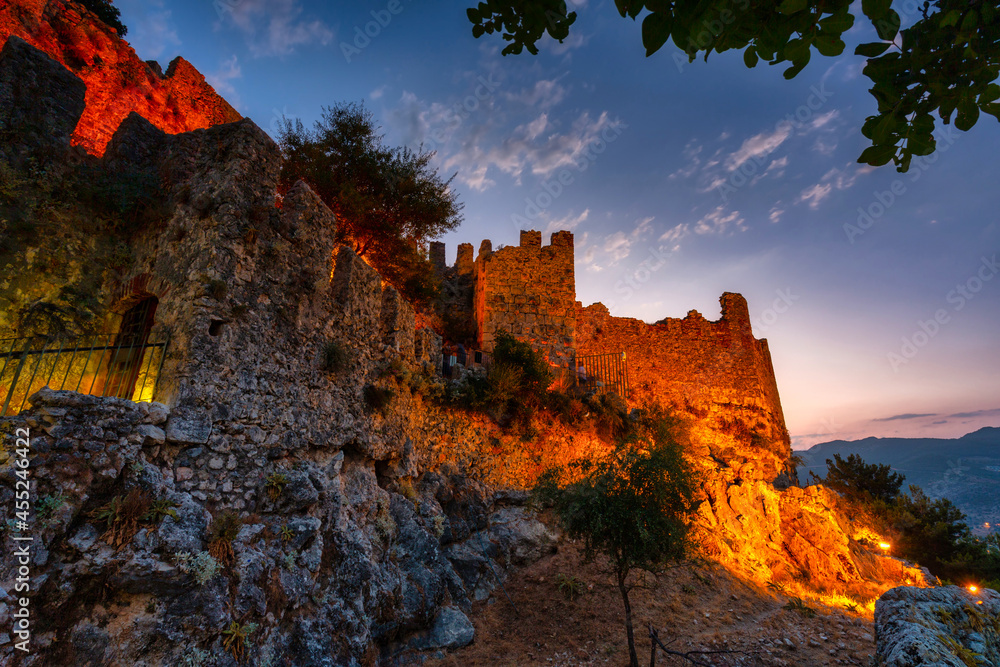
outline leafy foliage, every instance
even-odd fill
[[[439,281],[431,264],[417,249],[421,244],[457,227],[461,220],[459,204],[448,180],[442,180],[430,165],[434,153],[386,146],[371,113],[358,103],[339,103],[327,108],[313,130],[307,130],[300,121],[285,121],[278,140],[285,158],[281,178],[282,186],[287,188],[302,178],[338,216],[337,241],[351,245],[358,254],[367,258],[383,276],[411,301],[426,303],[439,291]]]
[[[829,472],[823,483],[840,492],[860,510],[868,514],[892,539],[893,553],[923,565],[939,578],[960,583],[978,582],[982,586],[1000,586],[1000,535],[994,534],[984,539],[975,538],[965,521],[965,515],[947,498],[930,499],[918,486],[910,485],[908,494],[899,492],[906,477],[897,473],[891,473],[888,465],[866,464],[860,456],[852,454],[845,460],[836,455],[832,461],[828,460]]]
[[[518,425],[524,430],[529,427],[531,418],[537,409],[548,402],[548,388],[552,380],[552,374],[546,358],[529,344],[501,331],[497,335],[494,347],[492,363],[485,375],[473,374],[466,376],[460,385],[455,387],[452,396],[453,401],[468,408],[488,410],[501,423]]]
[[[127,27],[120,21],[120,10],[114,6],[110,0],[76,0],[82,5],[95,14],[102,22],[115,29],[117,33],[120,37],[124,37],[127,33]]]
[[[881,464],[867,464],[858,454],[850,454],[846,460],[835,454],[833,460],[827,459],[828,472],[824,481],[825,485],[839,492],[849,495],[867,494],[871,498],[888,503],[898,498],[905,476],[892,472],[890,466]]]
[[[665,564],[685,557],[688,542],[686,516],[691,509],[694,488],[691,471],[677,443],[674,420],[659,407],[649,407],[635,414],[629,432],[605,458],[596,461],[580,460],[571,464],[568,470],[552,469],[543,474],[536,489],[538,496],[552,503],[568,535],[583,540],[585,553],[588,558],[600,553],[607,557],[617,580],[625,609],[631,664],[637,667],[630,607],[628,575],[635,569],[655,571]],[[562,483],[567,477],[573,481]]]
[[[912,24],[903,29],[903,19],[890,0],[862,0],[860,13],[851,13],[852,0],[784,0],[772,3],[747,0],[615,0],[619,14],[635,19],[645,12],[640,33],[647,57],[661,49],[669,39],[693,61],[699,54],[741,49],[746,66],[753,68],[761,61],[774,65],[788,63],[783,76],[791,80],[809,64],[813,51],[828,58],[841,55],[846,47],[843,36],[862,15],[875,28],[879,41],[858,45],[854,54],[868,58],[864,72],[874,84],[870,90],[878,105],[878,112],[867,119],[861,131],[873,143],[859,156],[859,162],[877,166],[893,161],[899,172],[906,172],[913,158],[934,152],[935,111],[945,125],[954,118],[956,128],[965,131],[975,125],[981,112],[1000,118],[1000,86],[995,82],[1000,74],[1000,5],[997,0],[924,0]],[[501,53],[539,52],[535,44],[546,33],[562,42],[577,17],[561,0],[489,0],[467,10],[474,37],[500,32],[508,44]]]
[[[152,526],[157,524],[166,516],[178,517],[174,510],[175,504],[168,501],[155,499],[152,495],[138,489],[134,489],[124,496],[115,496],[107,503],[90,513],[92,517],[105,523],[106,529],[102,537],[108,544],[120,549],[127,545],[143,526]]]

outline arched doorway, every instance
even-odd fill
[[[155,296],[147,296],[128,309],[123,315],[119,332],[116,337],[108,366],[103,395],[131,399],[142,364],[143,356],[153,324],[158,301]]]

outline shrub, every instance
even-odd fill
[[[188,552],[180,552],[174,555],[174,559],[181,571],[192,575],[199,585],[203,585],[216,576],[221,569],[221,565],[212,555],[205,551],[202,551],[193,556]]]
[[[235,512],[225,512],[213,519],[209,527],[208,546],[208,553],[223,566],[231,568],[235,560],[232,544],[238,534],[243,522]]]
[[[394,390],[387,388],[380,387],[370,384],[365,386],[363,393],[363,397],[366,405],[369,411],[381,413],[385,411],[394,396]]]
[[[228,287],[225,281],[218,279],[212,279],[207,284],[207,294],[213,299],[221,302],[225,297],[228,291]]]
[[[326,343],[322,350],[321,366],[324,371],[334,373],[338,373],[344,370],[347,366],[350,360],[349,353],[346,347],[340,342],[331,340]]]
[[[272,501],[276,500],[281,494],[288,481],[287,476],[283,473],[276,471],[274,471],[267,476],[265,480],[265,488],[269,496]]]
[[[250,647],[249,636],[258,628],[257,624],[253,623],[241,624],[236,621],[232,621],[227,629],[222,632],[223,638],[223,645],[226,650],[230,652],[236,662],[241,663],[245,662],[247,657],[247,651]]]
[[[151,525],[157,523],[167,514],[176,517],[171,504],[155,503],[153,496],[138,489],[134,489],[125,496],[116,496],[106,504],[91,512],[91,516],[105,523],[106,529],[102,537],[107,543],[120,549],[129,543],[144,523]]]

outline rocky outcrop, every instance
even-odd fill
[[[33,607],[32,652],[26,656],[14,650],[11,635],[0,635],[0,663],[14,665],[91,664],[110,665],[238,664],[225,632],[237,624],[260,664],[353,665],[406,650],[457,647],[471,642],[475,632],[464,612],[472,600],[487,595],[511,565],[523,564],[548,552],[556,538],[509,494],[496,499],[486,487],[467,478],[426,472],[391,491],[372,460],[344,449],[287,467],[278,466],[254,488],[243,511],[231,516],[212,498],[186,488],[178,461],[195,455],[209,437],[198,414],[164,406],[44,390],[31,398],[33,407],[15,422],[31,431],[31,472],[36,482],[31,511]],[[0,474],[0,502],[13,507],[17,476],[15,467],[7,465]],[[14,558],[0,564],[0,589],[11,590],[18,573]],[[23,529],[8,525],[2,536],[3,547],[11,554]],[[11,628],[14,602],[0,599],[0,625]],[[225,548],[213,539],[227,520],[233,521]],[[140,496],[146,504],[136,511],[129,505]],[[240,475],[229,469],[230,483]]]
[[[0,3],[0,44],[15,36],[40,49],[70,70],[86,84],[86,107],[73,134],[73,142],[95,155],[101,156],[112,135],[129,113],[136,112],[167,133],[174,134],[238,120],[242,117],[213,89],[190,63],[179,57],[171,62],[165,75],[159,69],[141,60],[124,40],[82,6],[68,0],[15,0]]]
[[[72,133],[84,111],[85,84],[58,62],[17,37],[8,38],[0,53],[0,136],[5,136],[5,143],[31,148],[35,151],[52,146],[62,151],[68,145]],[[16,143],[8,137],[17,137]]]
[[[876,652],[875,664],[885,667],[965,667],[969,665],[994,666],[1000,665],[1000,594],[992,590],[971,591],[955,586],[931,589],[900,587],[889,590],[877,601],[875,611]]]

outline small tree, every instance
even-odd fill
[[[637,569],[655,572],[668,563],[684,558],[687,550],[687,525],[685,519],[692,506],[693,486],[692,473],[675,438],[675,423],[661,408],[650,408],[633,417],[630,430],[609,455],[597,461],[578,461],[571,465],[569,471],[551,470],[542,475],[537,488],[539,495],[553,503],[563,525],[570,536],[584,539],[585,556],[589,559],[599,552],[607,557],[623,601],[631,667],[638,667],[629,594],[635,583],[629,583],[629,575]],[[577,480],[564,485],[559,483],[567,474],[580,476]]]
[[[278,138],[285,159],[281,175],[282,186],[286,189],[302,178],[337,215],[337,241],[351,246],[356,253],[363,256],[391,283],[412,302],[425,303],[437,293],[439,284],[432,265],[418,249],[423,243],[457,227],[461,221],[460,206],[448,180],[442,180],[430,165],[434,153],[386,146],[370,112],[358,103],[339,103],[326,109],[312,131],[307,130],[300,121],[285,121]]]
[[[867,464],[858,454],[850,454],[846,460],[841,458],[839,454],[834,454],[833,460],[827,459],[828,472],[823,483],[834,490],[855,498],[867,494],[873,499],[887,503],[893,502],[899,495],[905,476],[892,472],[890,465],[878,464]]]

